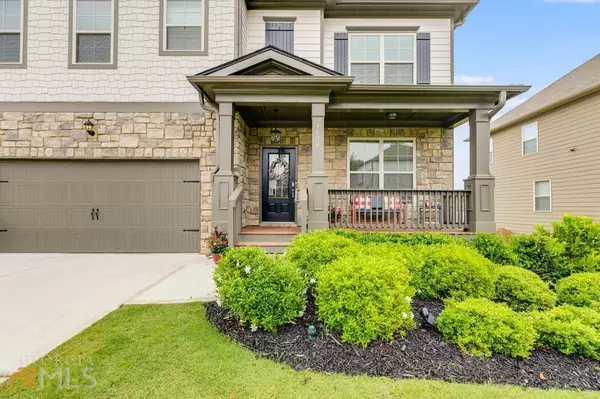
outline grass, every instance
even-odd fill
[[[82,375],[83,368],[91,367],[87,374],[96,380],[96,386],[90,389],[65,389],[65,378],[62,391],[57,391],[57,379],[45,382],[43,389],[29,390],[17,386],[10,388],[5,384],[0,387],[0,398],[76,398],[291,398],[483,398],[523,399],[533,398],[598,398],[597,392],[548,391],[505,386],[454,384],[436,381],[414,380],[392,380],[384,378],[354,377],[339,375],[328,375],[305,371],[297,372],[288,367],[256,356],[220,334],[206,320],[203,306],[198,303],[171,305],[126,306],[110,314],[32,365],[43,368],[51,374],[57,371],[57,361],[61,362],[64,378],[66,368],[70,368],[70,386],[90,384]]]

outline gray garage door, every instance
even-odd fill
[[[199,252],[200,245],[199,228],[199,166],[197,161],[0,161],[0,252]]]

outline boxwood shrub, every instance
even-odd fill
[[[312,232],[298,235],[293,239],[291,245],[287,246],[286,256],[300,271],[306,282],[315,278],[320,269],[342,256],[351,256],[360,252],[359,245],[352,240],[333,233],[327,230],[320,230]]]
[[[482,255],[494,263],[502,265],[514,265],[516,262],[516,258],[510,246],[499,236],[495,234],[483,233],[477,233],[470,242],[473,247]]]
[[[303,281],[298,270],[289,262],[278,256],[269,255],[260,249],[248,247],[229,250],[214,270],[214,279],[221,305],[237,318],[242,324],[249,323],[253,327],[275,332],[279,326],[293,321],[304,308],[306,301]]]
[[[533,313],[534,325],[539,335],[538,341],[538,345],[553,348],[568,355],[578,355],[591,357],[600,361],[600,313],[594,310],[587,308],[580,308],[569,305],[564,305],[545,312],[537,312]]]
[[[445,338],[455,343],[466,353],[481,356],[489,357],[494,353],[498,353],[513,357],[525,358],[529,356],[533,347],[536,337],[536,333],[531,320],[525,316],[510,309],[506,304],[496,303],[484,298],[480,298],[457,302],[452,300],[448,301],[446,307],[437,318],[437,325],[440,331]]]
[[[511,266],[504,266],[498,269],[498,278],[496,281],[496,300],[508,304],[514,311],[530,311],[545,310],[554,307],[556,303],[557,297],[555,293],[549,289],[548,284],[541,280],[541,278],[531,271],[519,267]]]
[[[495,284],[497,266],[471,248],[456,244],[438,246],[422,247],[421,251],[423,258],[423,265],[413,270],[413,285],[416,289],[419,297],[427,299],[442,299],[452,297],[460,300],[470,297],[478,297],[493,298],[495,294]]]
[[[367,233],[350,230],[334,230],[335,234],[351,239],[360,244],[380,244],[384,243],[391,244],[399,244],[411,246],[426,245],[439,245],[456,243],[457,239],[453,238],[447,234],[439,233],[416,233],[412,234],[402,233]]]
[[[591,254],[584,257],[580,259],[574,260],[571,264],[571,272],[573,273],[596,272],[600,272],[600,252],[595,254]]]
[[[577,273],[558,281],[556,288],[558,295],[559,302],[563,304],[568,304],[581,307],[591,306],[593,307],[599,303],[600,303],[600,273]]]
[[[575,262],[588,256],[600,252],[600,223],[595,223],[591,218],[584,216],[564,215],[561,221],[552,223],[552,236],[560,242],[565,244],[565,253],[571,262]]]
[[[340,258],[321,270],[317,275],[316,292],[317,313],[327,329],[340,332],[343,341],[366,347],[372,340],[392,340],[395,334],[404,335],[406,330],[415,328],[410,302],[415,290],[410,285],[410,276],[407,266],[397,262],[399,258],[383,253],[378,256],[366,253],[351,257]]]
[[[570,274],[570,270],[568,262],[564,255],[565,246],[553,238],[544,234],[534,233],[535,234],[517,235],[511,237],[511,245],[516,256],[518,265],[534,272],[545,281],[554,282]]]

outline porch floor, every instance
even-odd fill
[[[240,235],[296,235],[301,233],[301,228],[297,226],[246,226],[241,229]]]

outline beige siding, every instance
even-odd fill
[[[249,10],[247,13],[247,47],[246,51],[249,53],[265,47],[265,24],[264,17],[295,17],[294,30],[294,54],[316,63],[320,63],[320,55],[321,15],[320,10]]]
[[[494,143],[494,162],[491,166],[491,172],[496,178],[496,217],[498,226],[520,233],[533,231],[533,224],[546,224],[559,219],[566,213],[590,216],[600,222],[600,93],[597,92],[574,102],[503,130],[493,133]],[[533,212],[533,181],[550,179],[552,183],[552,212]],[[521,127],[536,120],[539,124],[538,137],[538,154],[521,156]]]

